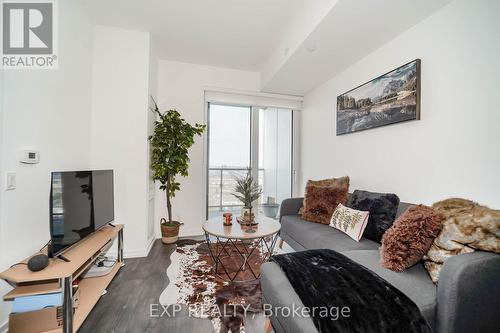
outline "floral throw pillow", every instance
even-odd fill
[[[361,238],[368,221],[369,213],[368,211],[361,211],[349,208],[339,203],[333,214],[330,222],[330,226],[339,230],[345,233],[354,240],[358,242]]]

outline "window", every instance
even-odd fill
[[[258,162],[259,168],[259,184],[262,186],[263,192],[261,199],[261,203],[278,204],[285,199],[291,197],[292,190],[292,113],[290,109],[267,108],[259,108],[259,158]]]
[[[208,181],[208,208],[209,212],[217,212],[234,208],[240,205],[239,201],[231,194],[235,184],[235,178],[244,176],[251,167],[251,107],[230,106],[210,104],[209,115],[209,158]]]
[[[245,176],[250,171],[262,187],[263,193],[257,205],[260,209],[261,204],[280,204],[283,199],[291,197],[292,193],[293,111],[288,109],[225,105],[213,103],[208,103],[208,129],[207,216],[211,217],[219,215],[226,211],[230,211],[237,215],[242,207],[241,202],[232,195],[236,178]],[[268,209],[265,214],[270,214]]]

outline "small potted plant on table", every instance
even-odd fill
[[[158,115],[158,119],[154,123],[154,134],[148,138],[152,146],[151,159],[151,168],[153,172],[153,179],[160,182],[160,189],[165,191],[166,197],[166,204],[168,219],[162,218],[160,221],[163,242],[169,244],[177,241],[181,222],[172,220],[172,199],[175,195],[176,191],[180,190],[180,184],[176,179],[177,175],[188,177],[189,159],[188,150],[194,143],[194,137],[203,133],[207,125],[195,124],[194,126],[185,121],[176,110],[169,110],[165,112],[160,112],[155,100],[152,110]]]
[[[243,226],[245,224],[250,225],[254,224],[254,214],[252,211],[252,206],[253,202],[259,198],[262,193],[262,189],[252,177],[250,171],[248,171],[246,177],[240,178],[236,178],[236,184],[233,195],[243,203],[243,207],[240,219],[239,220]]]

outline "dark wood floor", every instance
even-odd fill
[[[170,255],[176,246],[163,244],[157,239],[147,258],[125,259],[125,265],[118,273],[108,288],[107,292],[99,301],[78,332],[131,332],[135,333],[144,332],[162,332],[197,333],[214,332],[211,322],[207,319],[197,319],[188,317],[184,313],[173,318],[165,317],[158,318],[150,317],[150,304],[159,304],[159,296],[169,283],[166,273],[166,269],[170,264]]]

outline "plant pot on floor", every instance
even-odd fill
[[[275,219],[278,213],[279,208],[279,204],[271,204],[267,203],[269,204],[262,204],[261,206],[263,210],[265,216]]]
[[[162,237],[162,242],[165,244],[172,244],[176,242],[178,240],[179,230],[182,223],[177,221],[167,222],[165,218],[161,218],[160,222]]]

